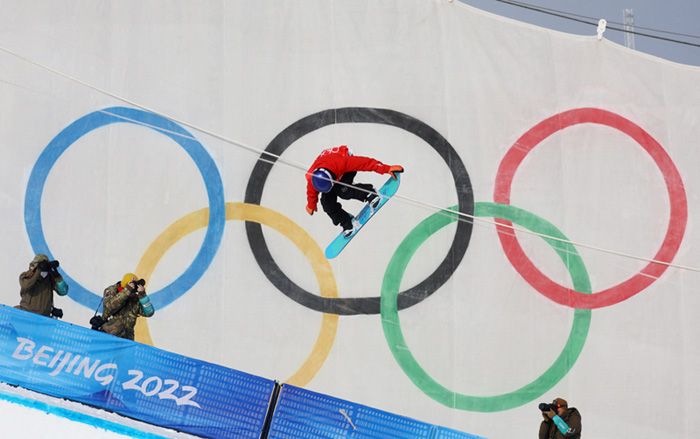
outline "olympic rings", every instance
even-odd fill
[[[250,221],[271,227],[291,240],[296,246],[310,261],[323,297],[338,297],[338,292],[331,266],[321,249],[307,232],[288,218],[270,209],[257,205],[227,202],[225,206],[226,220]],[[209,209],[205,208],[186,215],[172,224],[157,237],[149,246],[139,262],[136,272],[145,279],[149,278],[163,255],[182,238],[195,231],[207,226],[209,218]],[[314,377],[325,361],[334,342],[339,316],[324,312],[320,332],[312,350],[302,365],[286,382],[298,386],[304,386]],[[147,338],[143,333],[139,334],[139,329],[144,330],[145,326],[137,329],[137,338]]]
[[[590,326],[591,310],[576,309],[571,330],[564,348],[553,364],[537,379],[521,388],[509,393],[493,396],[470,396],[451,391],[437,382],[423,369],[409,350],[401,329],[397,306],[397,294],[404,272],[414,253],[430,236],[448,224],[458,219],[457,215],[439,212],[429,217],[412,230],[395,251],[385,273],[381,293],[381,307],[382,325],[386,340],[395,359],[406,374],[420,390],[433,399],[446,406],[463,410],[489,412],[504,410],[520,406],[545,393],[563,378],[576,361],[583,347]],[[505,218],[532,231],[565,240],[561,241],[544,239],[552,246],[569,270],[576,291],[591,292],[590,281],[581,257],[558,229],[546,221],[521,209],[508,205],[492,203],[476,202],[474,216],[485,217]]]
[[[615,128],[632,138],[649,153],[663,175],[670,201],[670,218],[665,237],[654,259],[668,263],[675,257],[683,238],[687,221],[687,199],[680,174],[662,146],[640,127],[624,117],[602,109],[583,108],[566,111],[544,120],[529,130],[515,142],[501,161],[496,178],[493,203],[474,203],[471,181],[463,162],[449,142],[430,126],[408,115],[388,109],[353,107],[325,110],[305,117],[288,126],[271,141],[262,155],[267,161],[258,160],[248,181],[244,203],[225,203],[221,178],[216,164],[200,143],[186,130],[177,124],[156,114],[126,107],[111,107],[85,115],[64,129],[47,145],[32,169],[25,196],[25,223],[33,251],[52,257],[44,236],[41,218],[41,199],[48,174],[63,152],[84,135],[98,128],[117,122],[135,123],[165,134],[180,145],[194,161],[205,183],[210,207],[191,213],[172,224],[153,241],[142,257],[135,271],[148,279],[166,251],[187,234],[207,226],[206,236],[194,260],[175,281],[151,295],[154,306],[161,310],[189,290],[207,270],[219,247],[227,219],[246,221],[246,232],[253,255],[267,278],[284,294],[303,306],[323,313],[321,329],[311,352],[302,365],[286,382],[300,386],[306,385],[317,373],[328,356],[336,335],[339,315],[381,314],[384,334],[394,357],[409,378],[427,395],[446,406],[464,410],[490,412],[517,407],[548,391],[568,373],[582,351],[590,327],[591,309],[616,304],[642,291],[665,272],[667,265],[650,263],[635,276],[606,290],[593,294],[586,269],[576,250],[561,232],[547,221],[509,204],[512,179],[527,154],[544,139],[567,127],[583,123],[595,123]],[[282,214],[260,206],[265,183],[275,161],[266,154],[280,155],[298,139],[316,130],[335,123],[378,123],[402,129],[420,137],[442,157],[452,173],[459,204],[452,208],[464,213],[496,218],[499,239],[508,259],[524,279],[539,292],[558,303],[575,308],[572,327],[563,350],[552,365],[534,381],[510,393],[485,397],[459,394],[446,389],[426,373],[408,349],[401,329],[398,311],[419,303],[439,289],[452,275],[461,262],[470,242],[473,223],[460,221],[450,249],[438,268],[418,285],[399,293],[400,283],[409,262],[420,246],[434,233],[459,218],[439,212],[429,217],[412,230],[396,250],[386,270],[379,297],[339,298],[331,267],[320,248],[306,232]],[[288,237],[309,259],[320,287],[320,296],[300,288],[283,273],[272,257],[262,233],[261,223],[271,227]],[[569,270],[574,289],[561,286],[542,274],[527,257],[515,237],[504,226],[516,223],[532,231],[564,240],[544,239],[554,248]],[[71,288],[70,297],[85,306],[93,309],[101,299],[64,273]],[[136,338],[150,343],[150,336],[145,320],[139,319]]]
[[[662,245],[653,259],[664,262],[672,261],[678,250],[683,238],[687,221],[687,201],[682,179],[672,160],[660,144],[643,129],[626,118],[611,112],[594,108],[579,108],[557,114],[537,124],[518,139],[506,154],[502,160],[497,173],[493,200],[498,203],[509,204],[512,180],[516,170],[529,152],[543,140],[555,133],[570,126],[583,123],[593,123],[605,125],[616,129],[626,134],[633,139],[648,152],[662,173],[666,184],[670,202],[670,213],[669,224]],[[642,291],[664,273],[669,266],[650,262],[639,273],[617,285],[591,295],[569,289],[551,280],[539,270],[525,254],[515,235],[511,233],[499,233],[499,238],[503,249],[511,263],[524,279],[539,292],[557,303],[575,308],[591,309],[613,305],[629,298]],[[510,232],[507,228],[499,226],[499,232]],[[502,224],[510,225],[509,221],[496,221]]]
[[[468,173],[459,155],[445,138],[425,123],[408,115],[391,110],[362,107],[349,107],[322,111],[305,117],[288,126],[271,141],[262,155],[266,161],[258,160],[251,174],[246,191],[245,203],[260,204],[265,183],[275,159],[298,139],[316,130],[335,123],[377,123],[399,128],[418,136],[435,149],[445,162],[452,174],[458,199],[459,210],[470,215],[474,208],[473,191]],[[340,298],[322,298],[298,286],[285,275],[272,257],[263,235],[260,225],[248,222],[246,228],[249,244],[257,262],[267,278],[284,294],[301,305],[320,312],[342,315],[377,314],[380,310],[380,297]],[[398,295],[399,310],[419,303],[440,288],[450,277],[459,265],[468,247],[473,227],[471,222],[459,222],[454,240],[446,256],[435,271],[419,284]]]
[[[186,130],[177,124],[159,115],[137,109],[122,107],[112,107],[90,113],[75,121],[58,134],[47,146],[39,157],[32,170],[25,195],[25,224],[34,253],[43,253],[53,258],[45,239],[41,218],[41,201],[44,185],[51,169],[63,152],[84,135],[96,129],[113,123],[122,122],[131,123],[150,128],[167,136],[179,144],[194,161],[205,183],[211,213],[206,234],[199,251],[195,258],[185,271],[173,282],[161,290],[150,295],[153,306],[157,309],[162,309],[190,289],[199,279],[207,269],[218,249],[222,238],[225,220],[223,186],[217,166],[204,147]],[[93,309],[100,303],[101,297],[89,291],[64,272],[63,277],[70,286],[69,296],[80,304]]]

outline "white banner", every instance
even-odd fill
[[[9,1],[0,22],[0,136],[4,160],[0,161],[0,243],[1,303],[19,304],[17,278],[37,251],[45,251],[58,260],[71,288],[70,298],[55,299],[68,321],[86,326],[104,289],[132,270],[145,278],[156,308],[156,316],[137,326],[137,340],[169,350],[425,421],[493,438],[535,436],[542,418],[536,404],[561,396],[582,413],[584,437],[691,438],[690,409],[700,403],[700,325],[697,321],[700,248],[695,221],[699,213],[700,70],[644,55],[595,37],[572,36],[504,19],[448,0],[297,1],[216,2]],[[340,231],[322,211],[307,216],[304,172],[323,148],[345,144],[361,155],[406,168],[398,192],[336,259],[326,261],[322,250]],[[494,215],[514,222],[517,239],[496,232]],[[454,206],[466,215],[458,225],[436,211]],[[380,185],[387,177],[360,172],[354,181]],[[281,157],[272,164],[257,160],[265,148]],[[359,212],[361,202],[340,200],[350,213]],[[576,243],[570,247],[540,238],[537,233]]]

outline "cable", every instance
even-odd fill
[[[573,14],[568,13],[525,3],[523,3],[511,0],[492,0],[494,1],[546,14],[593,26],[597,26],[598,22],[592,22],[578,18]],[[608,24],[607,29],[618,31],[646,37],[695,47],[700,47],[700,43],[696,43],[655,35],[617,27],[609,26]],[[700,38],[700,37],[692,35],[691,38]]]
[[[574,17],[593,20],[597,23],[600,17],[593,17],[559,10],[542,6],[534,5],[512,0],[510,0],[512,4],[526,5],[538,8],[544,11],[547,11],[559,13]],[[641,29],[659,33],[663,33],[672,35],[683,36],[691,38],[700,39],[700,35],[696,35],[684,33],[670,31],[635,25],[634,26],[635,29]],[[628,26],[624,23],[610,20],[606,20],[610,25],[610,23],[622,26]]]
[[[696,35],[653,28],[641,26],[635,24],[632,28],[637,29],[647,30],[652,32],[687,37],[696,39],[700,39],[700,35]],[[559,12],[575,17],[588,19],[593,20],[597,23],[599,19],[598,17],[587,16],[569,12],[559,11],[555,9],[541,7],[542,10],[550,11],[555,12]],[[621,26],[628,26],[630,25],[620,22],[606,19],[608,24],[613,24]],[[627,29],[625,32],[629,32]]]
[[[0,45],[0,50],[27,63],[48,71],[97,92],[146,111],[157,114],[172,121],[220,140],[231,145],[238,146],[247,151],[259,154],[258,160],[272,164],[278,161],[281,163],[306,173],[308,169],[303,165],[283,158],[278,155],[245,144],[228,138],[153,109],[105,90],[62,72],[18,54]],[[700,267],[694,267],[646,258],[613,250],[582,243],[567,240],[531,231],[510,225],[506,225],[496,221],[479,218],[463,212],[445,208],[401,195],[393,196],[414,205],[447,215],[456,216],[458,221],[463,221],[473,224],[480,222],[511,229],[523,233],[570,244],[614,255],[647,262],[654,263],[689,271],[700,272]],[[139,125],[150,126],[150,125],[102,110],[99,110],[105,113]],[[339,181],[334,181],[334,183],[354,188],[370,194],[370,191]],[[197,140],[192,137],[178,133],[171,133],[182,137]],[[160,127],[151,127],[161,131],[167,131]],[[13,84],[8,81],[1,81],[9,84]],[[266,155],[270,158],[262,158]]]

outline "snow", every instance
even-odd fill
[[[147,424],[106,411],[81,404],[45,395],[0,383],[0,423],[3,427],[3,439],[27,439],[64,438],[79,439],[146,438],[150,439],[163,438],[195,438],[196,436],[181,433]]]

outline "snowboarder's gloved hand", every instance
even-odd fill
[[[311,207],[307,205],[306,208],[306,210],[309,215],[313,215],[314,213],[317,209],[317,207]]]
[[[397,177],[397,175],[396,174],[404,172],[404,168],[402,166],[398,165],[393,165],[389,167],[389,172],[395,180]]]

